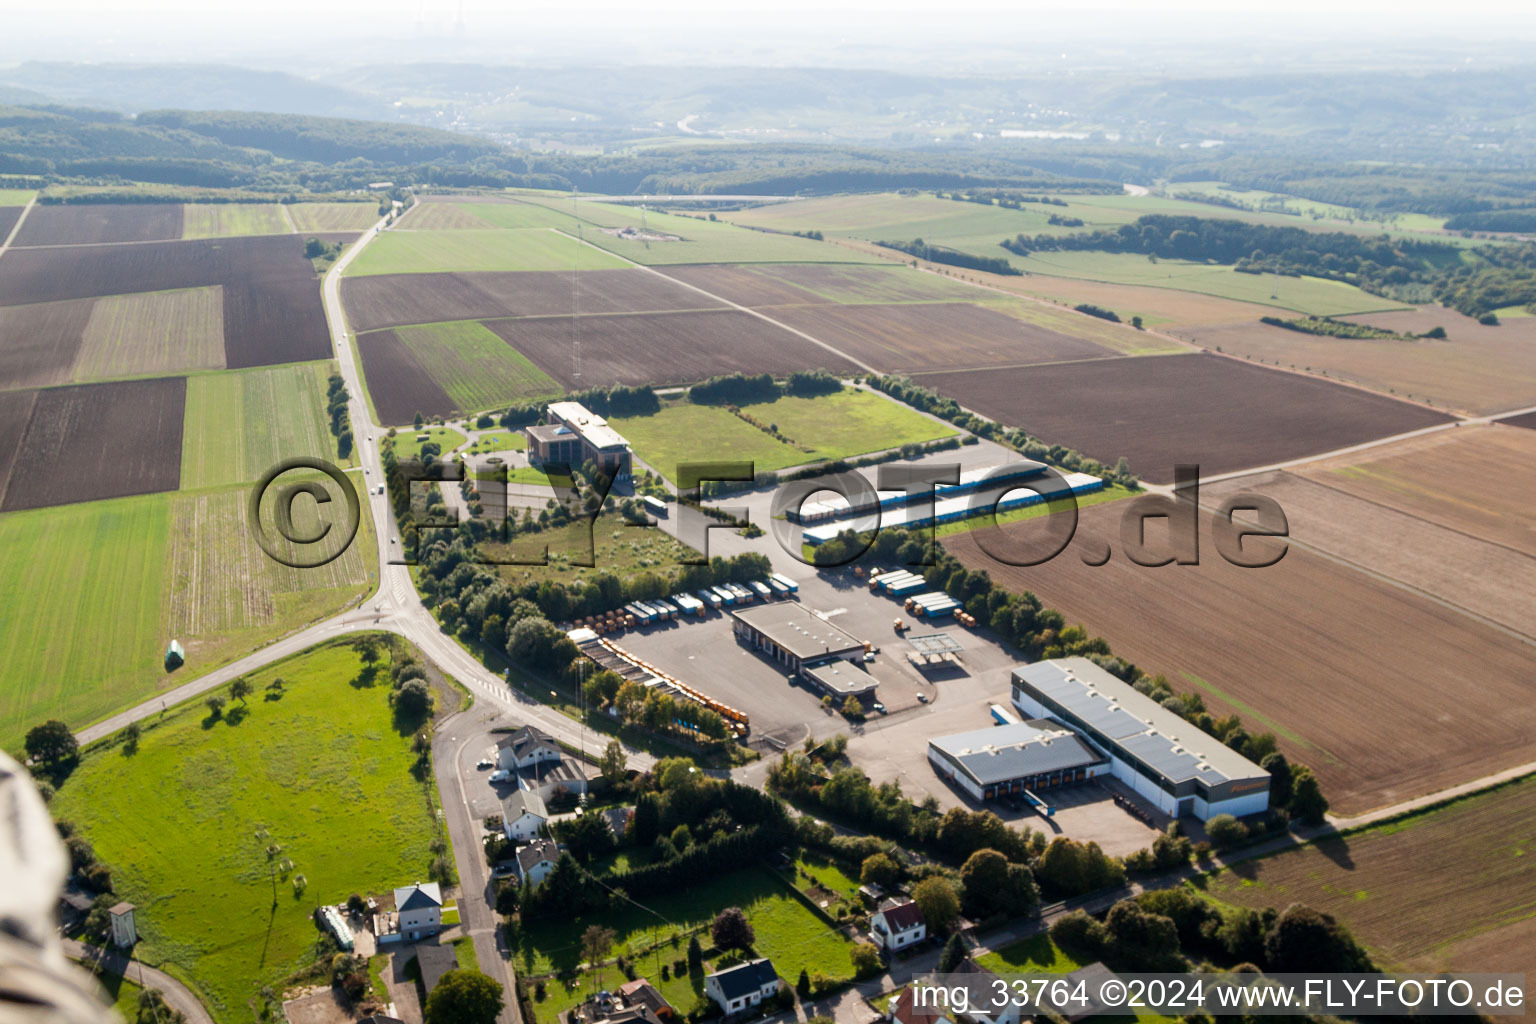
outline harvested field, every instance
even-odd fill
[[[71,386],[39,391],[0,511],[11,511],[173,490],[179,485],[185,390],[185,378],[164,378],[101,384]]]
[[[976,537],[997,538],[990,529],[944,537],[945,546],[970,567],[984,569],[1010,589],[1032,591],[1071,622],[1110,639],[1116,653],[1152,673],[1165,673],[1179,688],[1199,690],[1215,713],[1239,712],[1250,731],[1273,730],[1289,757],[1314,767],[1337,814],[1352,815],[1438,790],[1529,761],[1536,706],[1528,698],[1528,681],[1536,672],[1536,647],[1447,606],[1295,545],[1277,565],[1259,569],[1240,569],[1219,557],[1206,516],[1201,517],[1200,565],[1145,568],[1131,563],[1119,549],[1104,566],[1087,566],[1082,558],[1120,547],[1120,519],[1136,509],[1134,502],[1116,502],[1083,510],[1076,538],[1065,552],[1042,566],[1004,566],[978,547]],[[1002,527],[1003,535],[1025,544],[1042,536],[1039,518]],[[1155,521],[1146,532],[1154,545],[1163,533]]]
[[[738,310],[608,316],[532,318],[488,322],[487,326],[568,389],[576,385],[572,364],[572,341],[579,340],[582,347],[581,386],[692,382],[731,372],[787,374],[794,371],[824,368],[839,373],[853,372],[857,367],[826,349]]]
[[[1452,430],[1433,433],[1347,456],[1316,462],[1291,471],[1298,475],[1366,501],[1527,556],[1536,557],[1536,522],[1530,511],[1536,500],[1536,435],[1503,426],[1464,425]]]
[[[1204,489],[1211,506],[1238,492],[1256,492],[1273,498],[1284,508],[1294,540],[1389,578],[1536,639],[1536,558],[1376,503],[1320,481],[1285,471],[1233,479]],[[1523,473],[1515,470],[1503,479],[1509,490],[1522,491],[1527,501],[1536,500],[1536,472],[1528,462]]]
[[[0,205],[0,243],[3,243],[17,223],[23,210],[22,206],[8,206]]]
[[[1521,428],[1536,430],[1536,413],[1527,413],[1522,415],[1510,417],[1499,421],[1504,424]]]
[[[37,205],[28,215],[13,244],[17,246],[36,246],[155,241],[181,238],[183,218],[181,205],[172,203],[134,203],[127,204]]]
[[[674,266],[662,271],[669,276],[703,288],[741,305],[754,306],[817,303],[888,303],[977,299],[983,294],[975,288],[950,279],[905,268],[834,264],[762,264],[741,266],[727,265]]]
[[[1270,307],[1199,293],[1136,285],[1123,285],[1077,279],[1032,275],[1015,278],[992,275],[986,280],[988,284],[1016,293],[1044,299],[1070,307],[1086,303],[1114,310],[1126,322],[1139,314],[1147,326],[1191,327],[1232,322],[1240,319],[1257,321],[1262,316],[1276,314]]]
[[[86,246],[50,249],[12,249],[0,263],[0,305],[223,285],[223,312],[226,365],[236,368],[326,358],[332,353],[313,265],[303,255],[303,239],[285,235],[121,246]]]
[[[764,309],[772,318],[830,344],[854,358],[888,372],[913,372],[938,369],[966,369],[1113,357],[1116,353],[1091,341],[1039,327],[988,308],[967,303],[856,305],[829,305]]]
[[[1536,318],[1510,318],[1494,328],[1449,310],[1434,308],[1346,318],[1397,332],[1420,334],[1438,325],[1447,331],[1448,340],[1347,339],[1312,335],[1249,321],[1177,331],[1181,335],[1202,346],[1296,368],[1312,368],[1370,388],[1480,415],[1536,404]]]
[[[291,203],[286,210],[300,232],[326,232],[359,233],[370,228],[380,217],[375,204],[363,202]]]
[[[323,391],[330,364],[300,364],[269,368],[188,377],[180,485],[183,490],[254,481],[282,458],[310,456],[336,461],[335,441],[329,430]]]
[[[393,332],[448,395],[459,412],[474,412],[508,404],[552,397],[563,393],[557,383],[497,335],[477,321],[458,321],[401,328]]]
[[[91,317],[94,300],[82,299],[0,307],[0,385],[9,388],[50,386],[69,382],[83,334]]]
[[[21,444],[21,440],[31,416],[37,392],[33,391],[0,392],[0,505],[4,501],[9,477]]]
[[[293,230],[284,214],[283,208],[279,204],[217,203],[186,204],[183,214],[182,238],[193,239],[278,234],[289,234]]]
[[[1300,902],[1339,917],[1385,967],[1423,971],[1536,972],[1536,935],[1530,910],[1536,902],[1536,875],[1522,858],[1531,839],[1531,820],[1536,811],[1536,781],[1526,780],[1388,825],[1237,865],[1212,876],[1207,889],[1221,901],[1259,908]]]
[[[357,331],[452,320],[541,315],[641,312],[721,308],[721,304],[698,293],[636,268],[571,272],[498,272],[382,275],[343,279],[342,294],[351,323]]]
[[[454,401],[414,356],[394,331],[380,331],[360,336],[356,340],[369,392],[379,423],[399,425],[411,423],[418,412],[428,416],[447,415],[453,411]]]
[[[115,377],[163,374],[179,371],[224,368],[225,353],[221,287],[203,288],[102,297],[94,302],[75,360],[73,380],[84,381]]]
[[[628,265],[618,258],[554,230],[526,229],[522,230],[450,231],[388,231],[371,243],[347,269],[347,275],[359,277],[380,274],[496,271],[537,271],[619,269]]]
[[[918,380],[984,415],[1024,429],[1050,443],[1071,446],[1109,465],[1125,455],[1134,471],[1152,482],[1171,482],[1175,463],[1196,463],[1207,476],[1286,461],[1450,421],[1449,415],[1310,377],[1276,371],[1206,353],[1078,362],[1010,370],[923,374]]]

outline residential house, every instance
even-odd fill
[[[1103,962],[1095,962],[1064,975],[1064,992],[1077,993],[1078,983],[1083,983],[1084,1001],[1073,999],[1052,1007],[1071,1024],[1102,1013],[1113,1015],[1124,1013],[1122,1009],[1105,1005],[1094,998],[1100,993],[1105,982],[1118,979]],[[1052,1000],[1049,990],[1042,994],[1048,1004]]]
[[[926,924],[922,914],[915,902],[910,899],[890,899],[883,902],[870,919],[871,937],[875,945],[887,951],[900,951],[914,946],[927,937]]]
[[[780,989],[781,982],[770,960],[761,958],[706,975],[704,983],[705,994],[715,1002],[727,1016],[761,1005],[763,1000],[775,997]]]
[[[563,757],[563,751],[552,737],[533,726],[524,726],[502,738],[497,744],[497,755],[498,767],[510,771],[516,771],[546,762],[559,762]]]
[[[888,1005],[888,1013],[891,1020],[903,1024],[954,1024],[958,1014],[952,1014],[946,1006],[937,1005],[937,1000],[919,1003],[914,986],[908,986],[893,997]]]
[[[506,838],[512,842],[524,842],[536,838],[549,818],[549,812],[542,797],[535,791],[519,788],[503,799],[503,828]]]
[[[442,928],[442,897],[438,883],[416,883],[411,886],[394,889],[397,920],[395,929],[406,941],[415,941],[423,937],[436,934]]]
[[[568,1012],[565,1017],[566,1024],[669,1024],[677,1019],[677,1013],[656,988],[643,977],[622,985],[616,991],[602,991]]]
[[[1001,1006],[996,1005],[1001,979],[994,973],[967,957],[956,970],[948,983],[951,989],[962,984],[966,991],[964,997],[968,1011],[963,1015],[970,1024],[1020,1024],[1022,1009],[1011,999]],[[952,1016],[957,1012],[951,1009]]]
[[[514,871],[519,880],[527,883],[531,888],[538,887],[553,869],[561,854],[559,846],[550,839],[538,839],[517,851],[514,862]]]

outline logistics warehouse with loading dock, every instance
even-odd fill
[[[1203,821],[1222,813],[1238,816],[1260,813],[1268,809],[1270,773],[1095,664],[1086,657],[1072,657],[1044,661],[1012,670],[1012,702],[1030,719],[1050,718],[1069,727],[1108,760],[1113,776],[1171,816],[1191,815]]]
[[[829,696],[844,699],[849,696],[862,696],[874,690],[878,682],[858,665],[870,645],[795,602],[778,602],[732,611],[733,629],[738,640],[761,651]]]
[[[930,739],[927,757],[940,775],[978,802],[1082,781],[1110,771],[1108,759],[1084,743],[1073,731],[1051,720],[1031,720]]]

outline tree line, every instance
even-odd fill
[[[1023,272],[1012,266],[1005,258],[981,256],[942,246],[925,243],[920,237],[909,241],[878,240],[875,244],[905,253],[926,261],[1007,276],[1020,276]]]

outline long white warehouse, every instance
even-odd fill
[[[1171,816],[1191,815],[1203,821],[1222,813],[1240,816],[1262,812],[1268,808],[1270,773],[1084,657],[1073,657],[1041,662],[1013,669],[1012,701],[1028,718],[1050,718],[1068,726],[1109,759],[1112,775]]]

